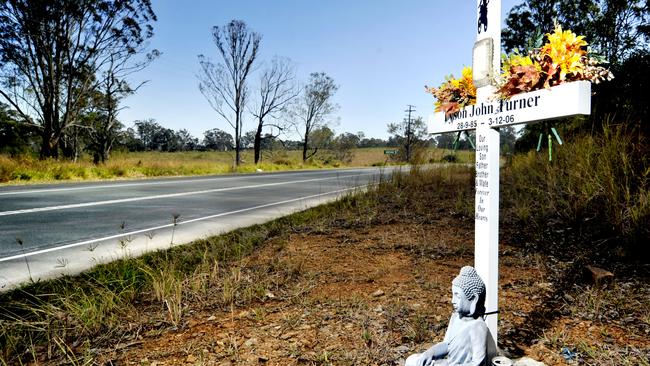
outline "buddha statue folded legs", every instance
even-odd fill
[[[436,344],[424,352],[411,355],[406,360],[405,366],[429,366],[433,365],[460,366],[487,366],[496,349],[493,339],[483,318],[485,311],[485,296],[486,292],[484,283],[473,267],[467,266],[461,269],[460,273],[452,282],[452,304],[454,311],[452,315],[443,341]]]

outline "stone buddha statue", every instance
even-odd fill
[[[494,341],[482,317],[485,313],[485,298],[486,292],[484,283],[473,267],[467,266],[461,269],[460,273],[452,282],[452,304],[454,311],[452,315],[443,341],[435,345],[423,353],[413,354],[407,358],[405,366],[430,366],[434,365],[455,366],[488,366],[492,357],[496,352]]]

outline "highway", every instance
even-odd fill
[[[377,181],[380,174],[389,174],[393,169],[363,168],[355,169],[317,170],[219,176],[172,178],[163,179],[0,187],[0,291],[7,290],[27,281],[49,278],[65,274],[72,275],[88,269],[95,265],[126,256],[136,256],[145,252],[182,244],[237,228],[265,222],[284,215],[329,201]]]

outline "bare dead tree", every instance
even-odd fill
[[[264,70],[260,77],[259,93],[257,102],[252,112],[253,116],[257,119],[257,127],[255,131],[254,144],[254,160],[256,165],[259,161],[261,156],[260,151],[261,151],[262,131],[265,124],[277,128],[281,131],[286,127],[279,124],[267,124],[266,117],[274,117],[276,113],[280,113],[285,110],[289,102],[298,96],[299,90],[295,84],[295,76],[294,69],[289,59],[275,57],[271,62],[270,67]]]
[[[295,107],[293,113],[294,121],[294,125],[297,131],[302,137],[303,152],[302,153],[303,162],[316,154],[318,150],[318,146],[311,147],[310,142],[310,134],[316,129],[327,125],[329,116],[339,107],[332,102],[332,98],[338,88],[333,79],[324,72],[317,73],[311,73],[309,82],[302,91],[300,97],[296,99]]]
[[[241,161],[241,142],[243,115],[248,96],[247,78],[252,70],[258,51],[261,39],[261,35],[248,29],[245,23],[240,20],[233,20],[223,27],[214,26],[213,31],[213,40],[223,61],[216,64],[207,59],[204,55],[198,55],[201,68],[198,77],[200,90],[214,110],[235,129],[235,164],[239,165]]]
[[[63,0],[57,1],[21,0],[10,0],[0,3],[0,79],[2,83],[0,94],[27,124],[37,127],[41,133],[42,140],[40,158],[58,157],[59,142],[67,129],[77,123],[84,102],[96,86],[96,73],[108,64],[115,47],[122,47],[134,50],[153,34],[151,23],[157,19],[148,0]]]

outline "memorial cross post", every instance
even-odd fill
[[[497,342],[498,298],[498,291],[499,189],[499,172],[500,138],[499,132],[484,123],[479,123],[476,128],[475,185],[475,251],[474,266],[478,274],[484,281],[486,288],[485,308],[488,315],[485,320],[495,342]],[[477,0],[477,35],[473,50],[472,59],[473,80],[477,88],[476,106],[487,106],[495,91],[493,80],[500,72],[501,10],[501,0]],[[486,112],[490,108],[483,108]]]
[[[475,227],[475,267],[486,286],[486,322],[492,336],[497,342],[498,298],[498,249],[499,193],[499,169],[500,139],[499,132],[493,129],[503,126],[536,122],[557,118],[578,115],[589,115],[591,108],[591,83],[587,81],[577,81],[556,86],[549,89],[540,90],[519,94],[507,99],[500,100],[495,97],[495,81],[500,75],[501,0],[477,0],[477,35],[473,50],[472,59],[473,78],[477,91],[476,103],[448,116],[441,112],[429,116],[427,131],[431,134],[476,130]]]

